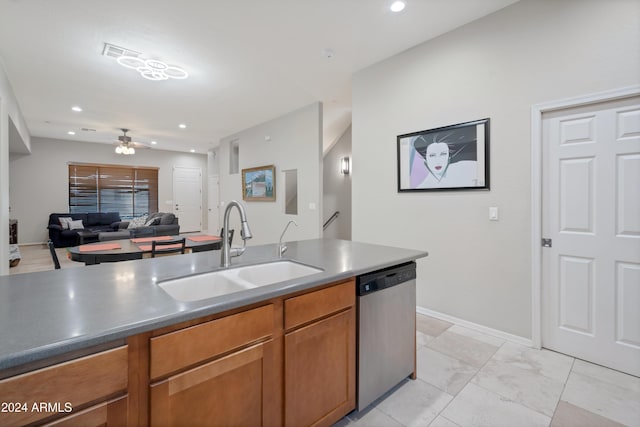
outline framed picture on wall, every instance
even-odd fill
[[[397,136],[397,166],[398,192],[440,191],[447,190],[489,190],[489,118],[411,133]]]
[[[276,183],[275,166],[273,165],[242,169],[242,188],[243,200],[248,201],[276,201]]]

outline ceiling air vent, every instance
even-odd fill
[[[90,132],[96,132],[96,129],[86,128],[81,128],[81,131]]]
[[[118,46],[109,43],[105,43],[104,48],[102,54],[109,57],[117,58],[121,56],[131,56],[136,57],[140,55],[140,52],[135,51]]]

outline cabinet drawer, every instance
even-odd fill
[[[328,315],[349,307],[355,305],[355,281],[352,279],[346,282],[296,297],[291,298],[284,300],[285,326],[286,331],[298,326]]]
[[[26,403],[28,410],[24,412],[0,413],[0,425],[22,425],[34,422],[49,417],[58,412],[38,411],[32,411],[33,405],[42,402],[60,405],[60,410],[65,411],[65,404],[69,403],[74,410],[80,405],[126,391],[128,384],[128,353],[127,346],[121,347],[9,378],[0,381],[0,394],[3,402],[17,402]]]
[[[150,374],[152,380],[162,377],[240,347],[271,336],[274,328],[274,309],[272,304],[243,312],[218,319],[160,336],[151,339],[151,351]]]
[[[116,427],[125,426],[127,422],[127,395],[119,398],[93,406],[85,410],[45,425],[45,427],[74,427],[78,426],[93,427],[113,426]]]

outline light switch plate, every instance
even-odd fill
[[[494,221],[498,221],[499,219],[499,211],[498,207],[489,207],[489,220]]]
[[[311,210],[315,210],[316,208],[316,204],[312,202],[313,203],[309,203],[309,209]]]

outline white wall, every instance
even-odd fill
[[[68,163],[78,162],[159,167],[158,200],[159,211],[172,212],[173,205],[165,202],[173,200],[172,168],[176,166],[201,168],[203,179],[202,187],[203,195],[203,215],[202,224],[206,224],[207,155],[158,150],[137,150],[134,156],[117,155],[112,145],[39,138],[32,138],[32,155],[12,155],[10,163],[10,198],[12,209],[12,217],[18,220],[18,236],[20,244],[42,242],[48,238],[47,226],[49,214],[56,212],[68,212]]]
[[[220,188],[220,201],[226,203],[231,200],[237,200],[244,204],[253,236],[246,244],[253,245],[277,242],[287,222],[292,219],[297,222],[298,227],[290,226],[284,241],[317,238],[321,237],[322,187],[322,103],[315,103],[288,114],[222,139],[219,146]],[[242,182],[241,173],[229,175],[229,142],[235,140],[239,141],[239,170],[260,166],[275,165],[276,171],[276,202],[246,202],[242,200]],[[285,215],[284,180],[283,170],[298,169],[298,215]],[[239,225],[237,212],[231,212],[231,227],[239,233]],[[239,234],[235,234],[234,245],[240,245]],[[310,203],[315,204],[315,209],[308,208]]]
[[[9,122],[11,121],[20,137],[21,141],[19,141],[25,145],[24,149],[28,151],[30,144],[30,136],[12,89],[0,60],[0,275],[5,275],[9,273],[8,259],[9,255],[9,220],[10,216],[9,209],[10,204],[9,191],[9,139],[10,129]]]
[[[527,338],[531,338],[530,167],[530,109],[533,104],[638,84],[640,79],[640,3],[634,0],[582,1],[565,0],[547,1],[525,0],[359,72],[353,79],[353,240],[428,250],[430,257],[419,261],[417,300],[419,306]],[[478,119],[490,117],[491,191],[469,192],[397,193],[396,170],[396,135]],[[491,205],[500,207],[500,222],[488,222],[488,209]]]
[[[347,175],[340,174],[340,160],[344,157],[352,158],[352,130],[350,125],[334,145],[324,157],[323,164],[323,223],[328,220],[335,211],[340,211],[340,216],[323,231],[323,237],[351,240],[351,225],[352,217],[351,213],[352,193],[351,174]]]

